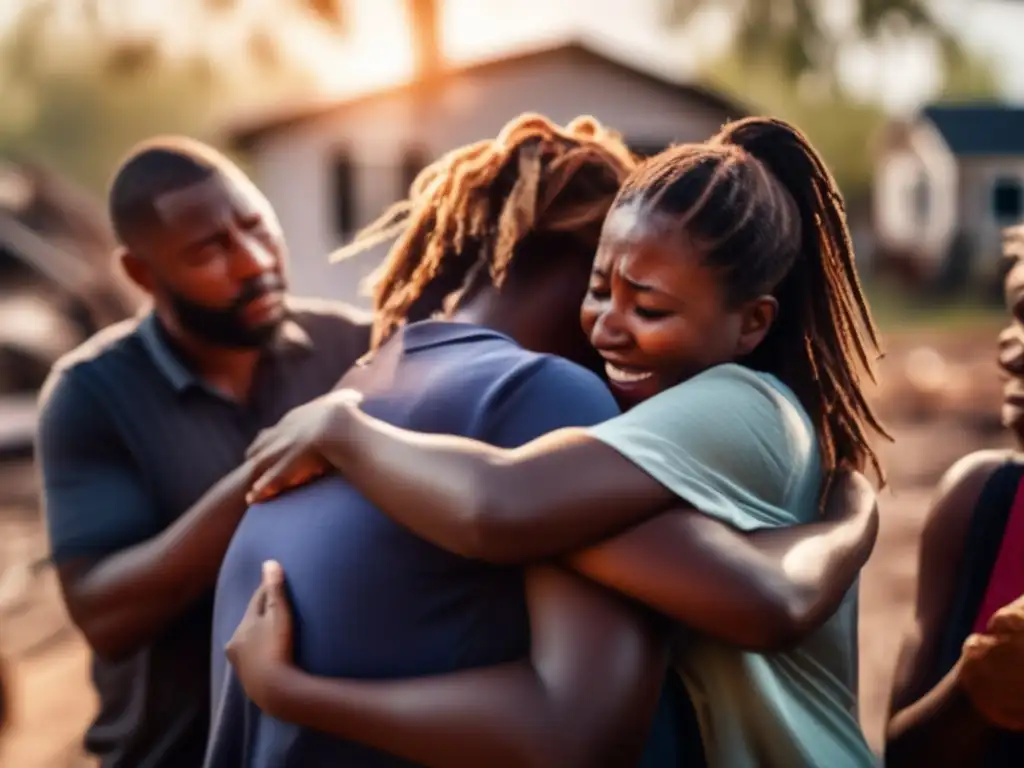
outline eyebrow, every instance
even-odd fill
[[[667,293],[658,289],[651,285],[638,282],[621,273],[620,272],[620,277],[633,289],[639,292],[648,293],[655,292],[667,295]]]

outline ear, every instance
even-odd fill
[[[752,300],[744,306],[741,316],[740,334],[737,341],[736,358],[744,357],[754,351],[764,339],[771,327],[777,315],[778,309],[778,302],[773,296],[765,295]]]
[[[133,283],[148,294],[153,294],[154,282],[151,269],[147,261],[122,246],[117,253],[117,258],[126,274]]]

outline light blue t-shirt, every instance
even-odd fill
[[[732,364],[715,367],[590,430],[593,436],[615,449],[696,509],[744,531],[812,522],[816,517],[823,474],[815,429],[793,393],[775,377]],[[749,653],[704,637],[691,637],[676,653],[676,666],[686,683],[698,713],[708,764],[714,768],[855,768],[877,764],[857,721],[857,607],[854,587],[835,615],[793,651],[768,655]]]

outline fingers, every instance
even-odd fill
[[[277,459],[267,470],[260,469],[255,475],[256,479],[247,497],[247,502],[251,504],[266,500],[278,494],[292,485],[291,477],[298,465],[304,458],[305,452],[302,448],[293,448],[282,456],[275,455],[268,455],[268,462]]]
[[[965,641],[962,648],[964,657],[970,659],[977,659],[983,656],[998,644],[998,639],[989,635],[975,634],[971,634]]]
[[[271,560],[263,562],[262,573],[262,583],[261,588],[266,594],[265,612],[269,612],[280,608],[285,604],[286,598],[284,592],[284,571],[278,562]]]
[[[249,465],[250,478],[253,482],[258,479],[280,460],[282,455],[289,450],[290,443],[284,439],[276,439],[266,443],[259,451],[248,454],[246,460]]]
[[[988,623],[987,630],[993,634],[1011,634],[1024,632],[1024,601],[1018,599],[995,612]]]
[[[251,459],[263,453],[270,444],[275,441],[276,433],[274,427],[261,430],[246,451],[246,459]]]
[[[266,603],[266,591],[262,583],[254,593],[250,600],[246,610],[246,616],[259,616],[265,611]]]

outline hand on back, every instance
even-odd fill
[[[287,413],[277,425],[261,432],[247,451],[247,461],[251,463],[253,483],[248,498],[249,503],[264,501],[323,476],[331,467],[319,450],[322,442],[332,434],[338,416],[344,409],[361,401],[361,395],[354,390],[340,389],[318,398]]]

